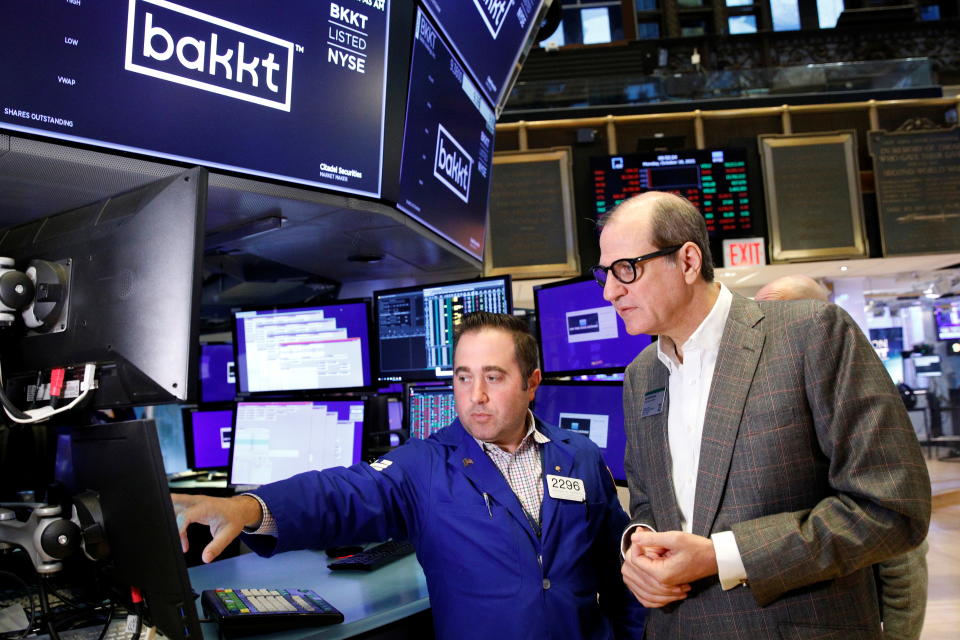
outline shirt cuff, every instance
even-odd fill
[[[714,546],[718,569],[718,574],[722,590],[729,590],[737,586],[747,584],[747,576],[733,531],[717,532],[711,536]]]
[[[264,500],[254,493],[243,493],[243,495],[249,496],[257,500],[261,507],[262,517],[259,527],[255,529],[244,526],[244,533],[255,535],[266,535],[276,537],[278,532],[278,528],[276,522]]]
[[[651,527],[644,524],[630,524],[624,531],[621,538],[621,559],[623,559],[631,544],[630,537],[636,528],[643,527],[652,532],[656,531]]]

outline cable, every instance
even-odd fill
[[[81,385],[81,393],[67,405],[57,408],[48,405],[23,412],[14,407],[2,390],[2,384],[0,384],[0,400],[8,417],[14,422],[20,424],[33,424],[46,420],[51,416],[71,410],[84,400],[93,386],[96,367],[94,363],[84,364],[84,376]],[[26,418],[20,417],[25,415]]]
[[[114,610],[115,610],[115,604],[111,603],[110,607],[107,613],[106,620],[97,640],[103,640],[112,622]]]
[[[61,639],[55,627],[49,605],[48,595],[45,584],[45,578],[41,576],[39,579],[40,593],[40,600],[44,618],[46,623],[51,640],[61,640]]]

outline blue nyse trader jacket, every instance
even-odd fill
[[[614,484],[595,444],[586,438],[537,422],[537,428],[551,440],[543,446],[544,473],[583,480],[587,503],[551,498],[545,488],[542,512],[542,536],[538,538],[502,474],[457,420],[427,440],[412,440],[375,463],[300,474],[289,479],[260,487],[255,493],[265,501],[278,524],[278,537],[246,536],[246,543],[261,556],[299,548],[317,548],[390,538],[409,539],[415,545],[418,559],[426,576],[436,632],[439,638],[528,639],[582,639],[641,638],[645,611],[623,585],[619,568],[619,538],[628,520],[617,499]]]

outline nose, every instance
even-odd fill
[[[482,404],[486,402],[488,398],[485,386],[485,382],[481,379],[476,381],[471,390],[471,399],[474,404]]]
[[[603,288],[603,298],[607,301],[613,303],[626,292],[625,286],[611,274],[609,272]]]

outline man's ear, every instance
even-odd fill
[[[532,402],[536,391],[540,384],[542,379],[541,369],[535,369],[527,380],[527,389],[529,400]]]
[[[678,261],[685,280],[688,284],[692,284],[699,278],[702,269],[703,259],[702,253],[699,247],[692,242],[686,242],[678,252]]]

